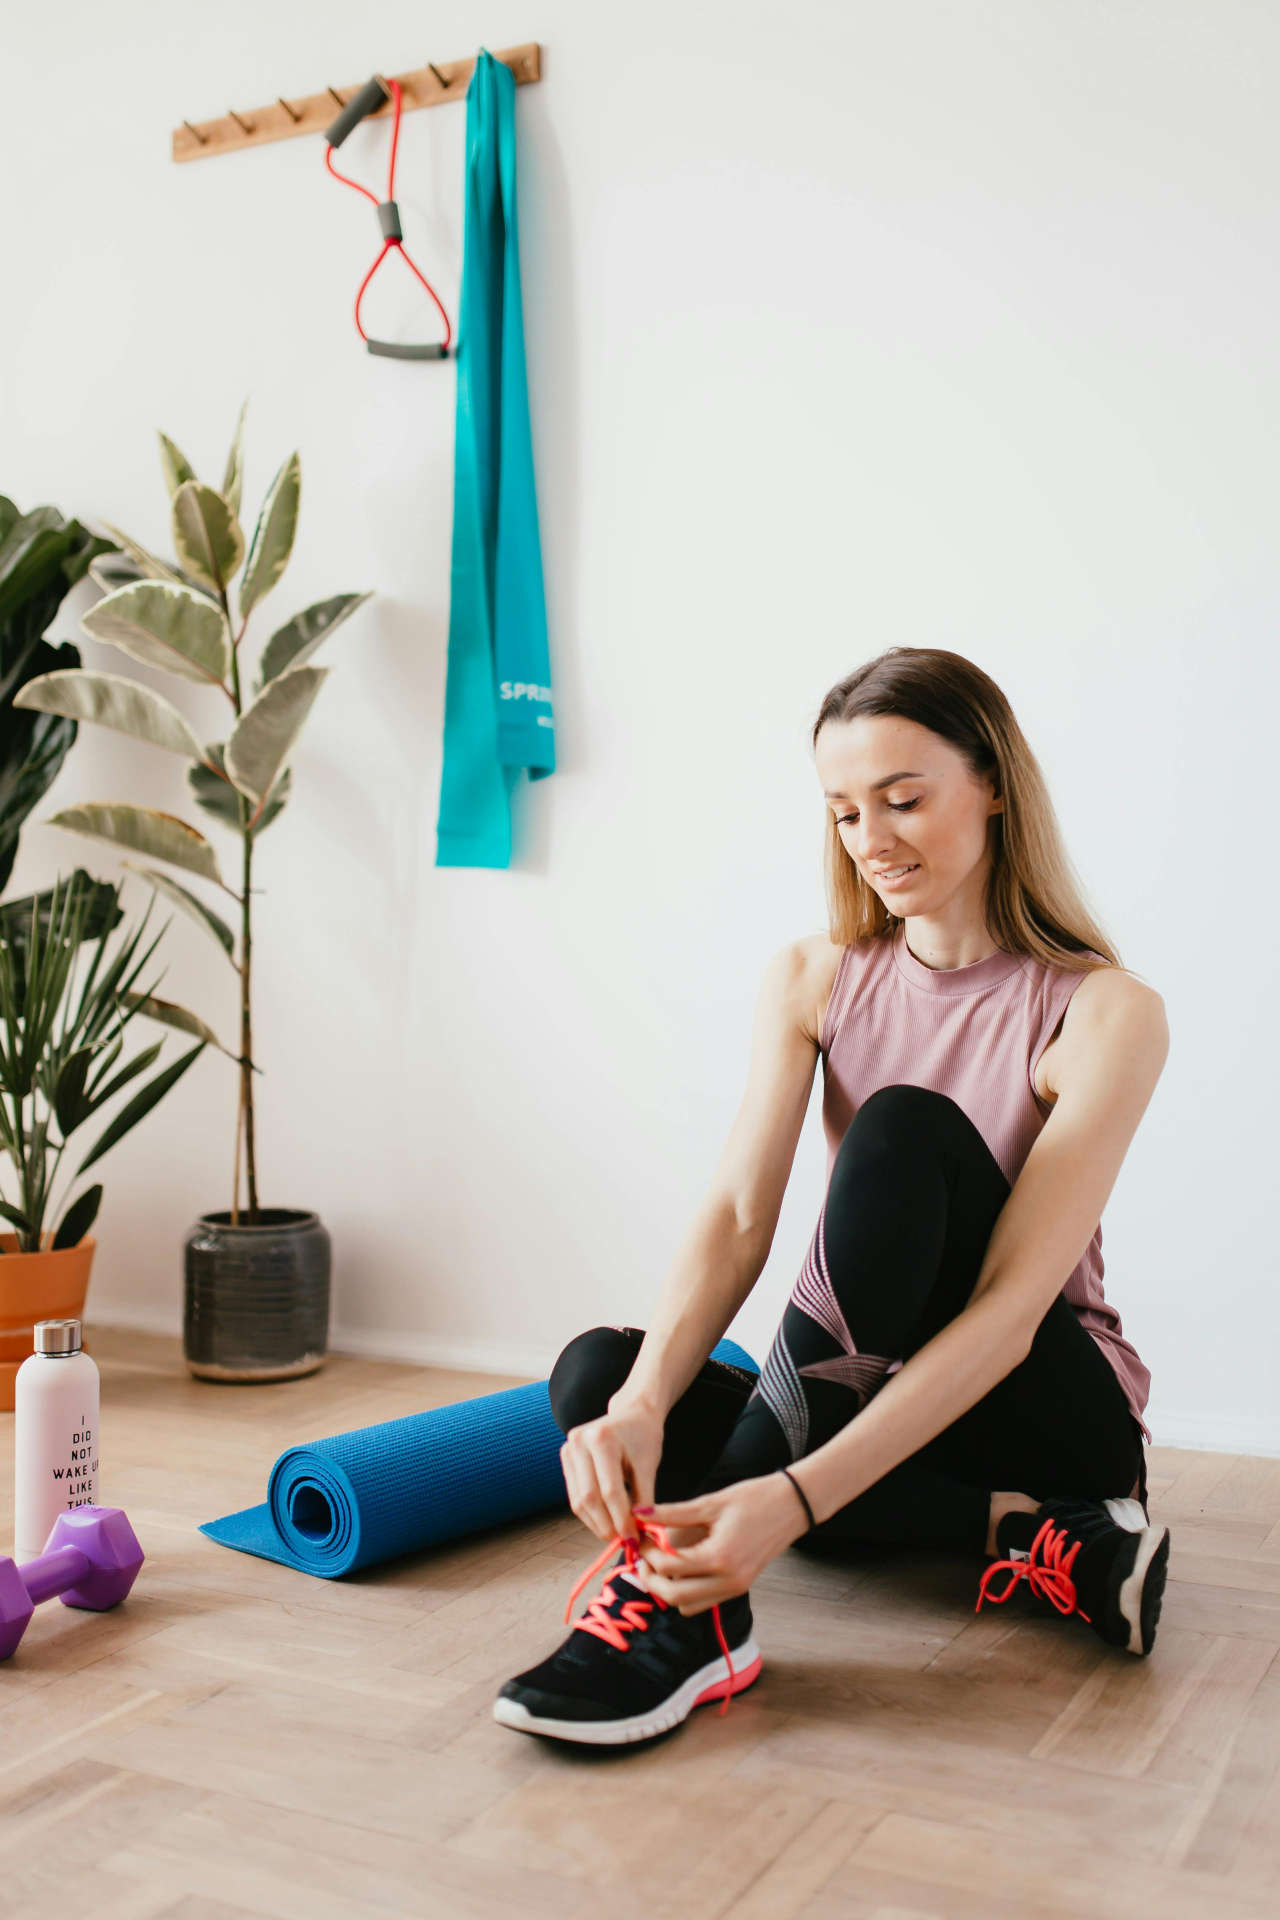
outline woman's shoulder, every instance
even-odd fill
[[[827,1009],[841,962],[848,949],[833,941],[825,930],[798,938],[791,946],[795,958],[800,1016],[805,1033],[815,1044],[819,1044]]]

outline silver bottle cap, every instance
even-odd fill
[[[48,1319],[35,1323],[34,1333],[35,1339],[34,1351],[38,1354],[57,1356],[69,1356],[82,1350],[81,1320],[73,1318],[61,1319]]]

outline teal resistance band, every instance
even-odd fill
[[[455,486],[444,744],[435,865],[509,868],[511,857],[510,796],[522,769],[538,780],[556,769],[544,593],[530,435],[518,252],[513,74],[482,48],[468,88],[464,246],[456,364]]]

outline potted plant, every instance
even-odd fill
[[[80,651],[70,642],[54,647],[43,636],[67,593],[113,545],[46,505],[24,514],[10,498],[0,495],[0,894],[10,882],[23,823],[56,777],[79,731],[73,719],[14,710],[13,699],[27,681],[53,668],[79,665]],[[17,1235],[0,1236],[0,1250],[11,1256],[0,1261],[0,1408],[12,1407],[13,1374],[31,1349],[31,1329],[36,1318],[61,1316],[68,1301],[83,1303],[93,1242],[79,1244],[68,1261],[66,1250],[17,1254]],[[45,895],[0,905],[0,944],[24,942],[33,909],[47,918],[52,896]],[[120,915],[82,868],[76,870],[84,907],[81,930],[87,937],[113,925]],[[70,1264],[77,1269],[66,1286],[54,1282],[52,1269]]]
[[[239,520],[242,472],[243,405],[219,489],[201,482],[173,440],[160,433],[161,462],[169,495],[174,564],[160,559],[105,521],[123,552],[90,568],[109,592],[81,618],[85,631],[139,661],[222,693],[231,707],[226,738],[203,744],[178,709],[154,690],[128,677],[76,668],[49,671],[22,689],[17,705],[110,727],[186,758],[191,801],[238,843],[239,889],[224,880],[214,846],[197,827],[168,813],[125,803],[82,804],[54,814],[49,823],[98,838],[179,870],[234,901],[239,934],[190,887],[152,866],[133,867],[212,937],[237,975],[240,1023],[238,1094],[231,1207],[200,1214],[185,1246],[184,1355],[192,1373],[205,1379],[274,1380],[315,1371],[328,1351],[330,1239],[314,1209],[261,1206],[257,1186],[251,973],[254,858],[258,840],[285,807],[290,787],[288,758],[328,670],[309,663],[318,645],[371,596],[367,593],[339,593],[294,615],[268,637],[248,685],[243,644],[249,615],[279,582],[292,552],[299,510],[300,464],[296,451],[283,462],[270,485],[247,548]],[[242,1157],[247,1187],[247,1207],[239,1200]]]
[[[149,1112],[215,1038],[195,1015],[156,998],[152,987],[135,987],[161,935],[137,953],[155,900],[108,958],[108,941],[120,918],[117,889],[103,886],[81,871],[30,902],[26,923],[13,905],[0,910],[0,1151],[9,1161],[0,1213],[14,1230],[0,1235],[0,1408],[13,1408],[15,1372],[31,1349],[32,1328],[40,1318],[82,1317],[96,1242],[89,1233],[104,1191],[97,1182],[70,1198],[70,1187]],[[117,1067],[129,1021],[139,1012],[199,1035],[196,1045],[141,1086],[98,1135],[57,1203],[54,1192],[71,1137],[153,1064],[163,1045],[163,1038]],[[85,934],[91,919],[102,928],[91,945]]]

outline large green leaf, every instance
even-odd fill
[[[140,867],[129,861],[124,861],[125,867],[145,878],[158,890],[182,909],[217,941],[234,965],[234,936],[231,928],[185,887],[157,869]]]
[[[166,484],[171,500],[185,482],[195,479],[194,470],[172,440],[158,429],[158,436],[161,448],[161,459]]]
[[[122,995],[122,999],[142,1014],[163,1024],[192,1034],[238,1061],[240,1056],[224,1047],[215,1034],[200,1017],[183,1007],[150,994],[127,992]]]
[[[337,595],[309,607],[295,616],[273,634],[264,647],[258,669],[257,684],[258,690],[289,667],[303,664],[326,637],[371,596],[371,591]]]
[[[289,559],[296,531],[300,491],[300,460],[296,450],[283,463],[272,482],[256,526],[239,588],[240,613],[243,620],[251,609],[279,580]]]
[[[134,1057],[115,1075],[104,1083],[101,1074],[97,1083],[91,1088],[94,1110],[103,1105],[137,1074],[149,1068],[163,1048],[164,1042],[163,1037]],[[122,1042],[118,1040],[108,1056],[107,1065],[113,1060]]]
[[[225,771],[225,743],[208,743],[205,749],[205,765],[188,767],[187,778],[193,797],[202,810],[237,832],[242,832],[242,797],[234,784],[210,767]],[[276,782],[266,804],[248,832],[254,840],[277,816],[286,804],[291,788],[291,771],[286,767]]]
[[[83,941],[97,939],[117,926],[124,917],[124,910],[118,904],[118,888],[107,882],[93,879],[84,868],[77,867],[72,875],[61,884],[75,888],[83,895],[86,911],[80,928]],[[47,938],[55,901],[55,890],[6,900],[0,904],[0,943],[7,943],[19,957],[25,952],[33,911],[39,916],[41,938]]]
[[[180,712],[160,694],[142,684],[121,676],[68,668],[43,675],[28,683],[13,700],[13,705],[100,724],[197,761],[203,760],[203,747]]]
[[[69,590],[82,578],[95,559],[112,549],[112,543],[48,507],[23,515],[11,500],[0,497],[0,893],[10,882],[22,826],[53,783],[79,731],[76,723],[58,716],[14,711],[11,702],[18,689],[45,671],[82,665],[80,650],[69,642],[51,645],[44,637]]]
[[[233,515],[239,516],[242,480],[242,435],[248,396],[242,402],[224,472],[222,485],[220,490]]]
[[[77,1050],[64,1061],[57,1077],[53,1102],[55,1113],[63,1139],[93,1112],[93,1101],[85,1092],[86,1077],[98,1050],[96,1046],[90,1045]]]
[[[90,1227],[97,1214],[103,1193],[103,1186],[99,1183],[85,1190],[65,1212],[60,1225],[53,1238],[51,1250],[55,1251],[78,1244]]]
[[[46,672],[82,665],[80,650],[69,642],[53,646],[43,636],[69,589],[71,575],[83,557],[89,565],[102,545],[95,538],[78,554],[74,539],[84,537],[76,522],[61,531],[46,529],[36,553],[25,539],[27,516],[22,516],[12,525],[0,551],[9,556],[10,572],[0,572],[0,893],[9,884],[23,825],[54,782],[79,731],[77,723],[58,716],[13,710],[12,701],[21,687]]]
[[[312,704],[330,669],[306,665],[290,669],[268,684],[250,708],[241,717],[226,744],[225,767],[238,788],[259,804],[269,792],[304,724]]]
[[[223,594],[244,558],[244,536],[236,518],[220,493],[194,479],[183,482],[172,498],[172,537],[177,558],[188,574]]]
[[[199,832],[175,816],[162,812],[125,804],[86,804],[62,810],[44,822],[128,848],[149,858],[164,860],[222,885],[215,850]]]
[[[82,1173],[113,1146],[160,1100],[203,1050],[205,1042],[200,1042],[192,1050],[170,1065],[143,1087],[112,1121],[76,1172]]]
[[[223,686],[231,664],[231,644],[226,622],[219,608],[192,589],[164,582],[145,581],[127,585],[110,594],[82,616],[82,625],[93,637],[114,644],[131,657],[204,684]]]
[[[11,501],[6,503],[9,511],[0,516],[0,617],[6,654],[14,637],[9,623],[15,623],[23,644],[33,642],[47,629],[50,618],[71,586],[82,577],[90,561],[110,544],[89,532],[75,519],[68,521],[52,506],[39,507],[26,514],[18,514]],[[40,617],[32,624],[27,617],[35,612]]]

